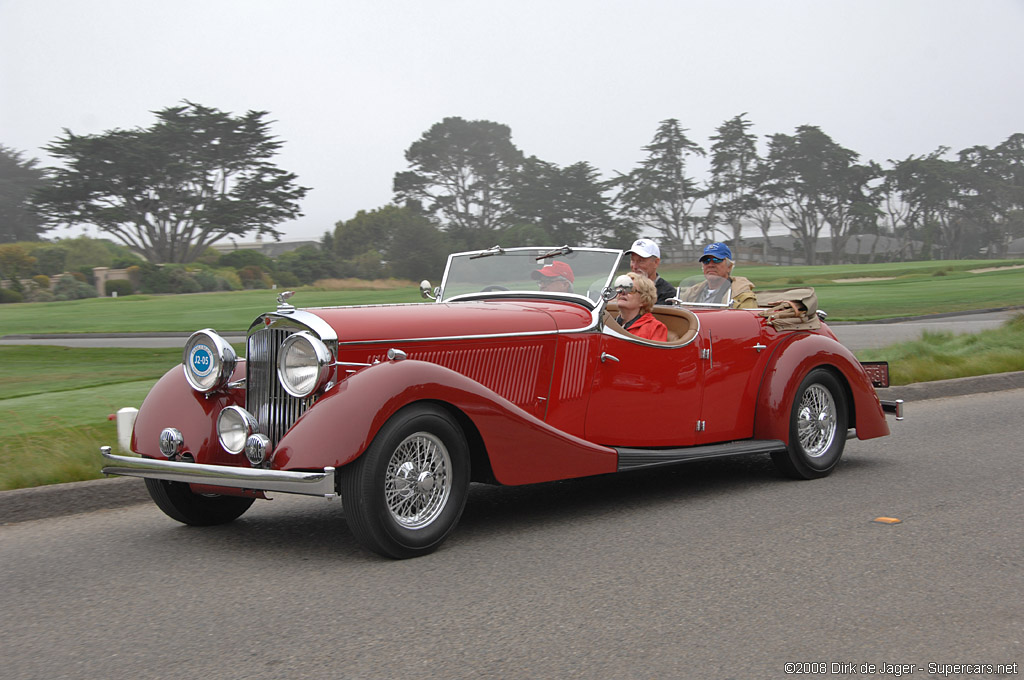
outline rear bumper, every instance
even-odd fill
[[[894,400],[880,400],[884,412],[894,414],[897,421],[903,420],[904,416],[903,411],[904,400],[900,399]]]
[[[326,497],[333,498],[337,496],[334,467],[327,467],[321,472],[285,471],[203,464],[114,455],[109,447],[103,446],[100,453],[107,463],[102,469],[102,474],[129,476],[206,485]]]

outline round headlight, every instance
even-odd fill
[[[309,332],[303,331],[289,336],[281,345],[278,364],[278,377],[283,388],[293,397],[304,398],[323,386],[329,378],[332,359],[330,351],[324,343]]]
[[[244,450],[246,442],[249,436],[257,432],[259,427],[255,417],[243,408],[232,405],[223,409],[218,416],[217,425],[218,439],[223,448],[231,454],[239,454]]]
[[[183,362],[186,379],[195,390],[202,392],[209,392],[222,388],[229,380],[237,362],[237,356],[229,343],[210,328],[193,333],[185,344],[183,355]]]

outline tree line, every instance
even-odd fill
[[[513,143],[511,128],[497,122],[448,117],[430,127],[404,152],[408,167],[395,173],[393,201],[336,223],[317,245],[279,267],[302,283],[330,276],[421,278],[437,274],[447,252],[497,245],[575,244],[621,248],[640,234],[657,235],[664,246],[700,244],[714,239],[738,243],[744,228],[759,227],[767,250],[769,229],[785,226],[809,263],[842,262],[845,243],[855,235],[888,235],[906,246],[897,250],[904,259],[953,259],[980,255],[1003,256],[1011,239],[1024,235],[1024,134],[1015,134],[993,148],[978,145],[952,154],[947,147],[880,165],[839,144],[817,126],[801,125],[792,132],[756,136],[745,113],[718,125],[706,148],[692,139],[677,119],[661,120],[635,169],[606,178],[586,160],[562,166],[526,154]],[[300,204],[309,189],[272,161],[282,143],[272,135],[265,110],[234,115],[190,101],[155,112],[156,122],[150,127],[79,136],[67,130],[44,149],[63,164],[49,169],[0,144],[0,243],[33,242],[59,226],[92,225],[151,264],[199,262],[218,240],[246,236],[281,238],[278,226],[301,215]],[[3,277],[31,273],[31,266],[8,253]],[[697,158],[707,159],[705,177],[696,177],[691,169]],[[818,240],[828,236],[831,252],[819,253]]]

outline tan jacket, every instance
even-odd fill
[[[732,300],[730,308],[754,309],[758,307],[756,297],[753,291],[754,285],[744,277],[730,277],[731,283],[731,294]],[[700,301],[709,286],[705,280],[689,288],[681,294],[680,299],[684,301]]]
[[[758,307],[755,295],[753,291],[754,286],[749,280],[744,277],[732,277],[732,282],[731,289],[732,299],[731,308],[753,309]]]

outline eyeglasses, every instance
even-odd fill
[[[720,258],[711,256],[707,256],[703,258],[702,257],[701,262],[705,264],[708,263],[712,263],[717,264],[723,262],[725,258]]]

